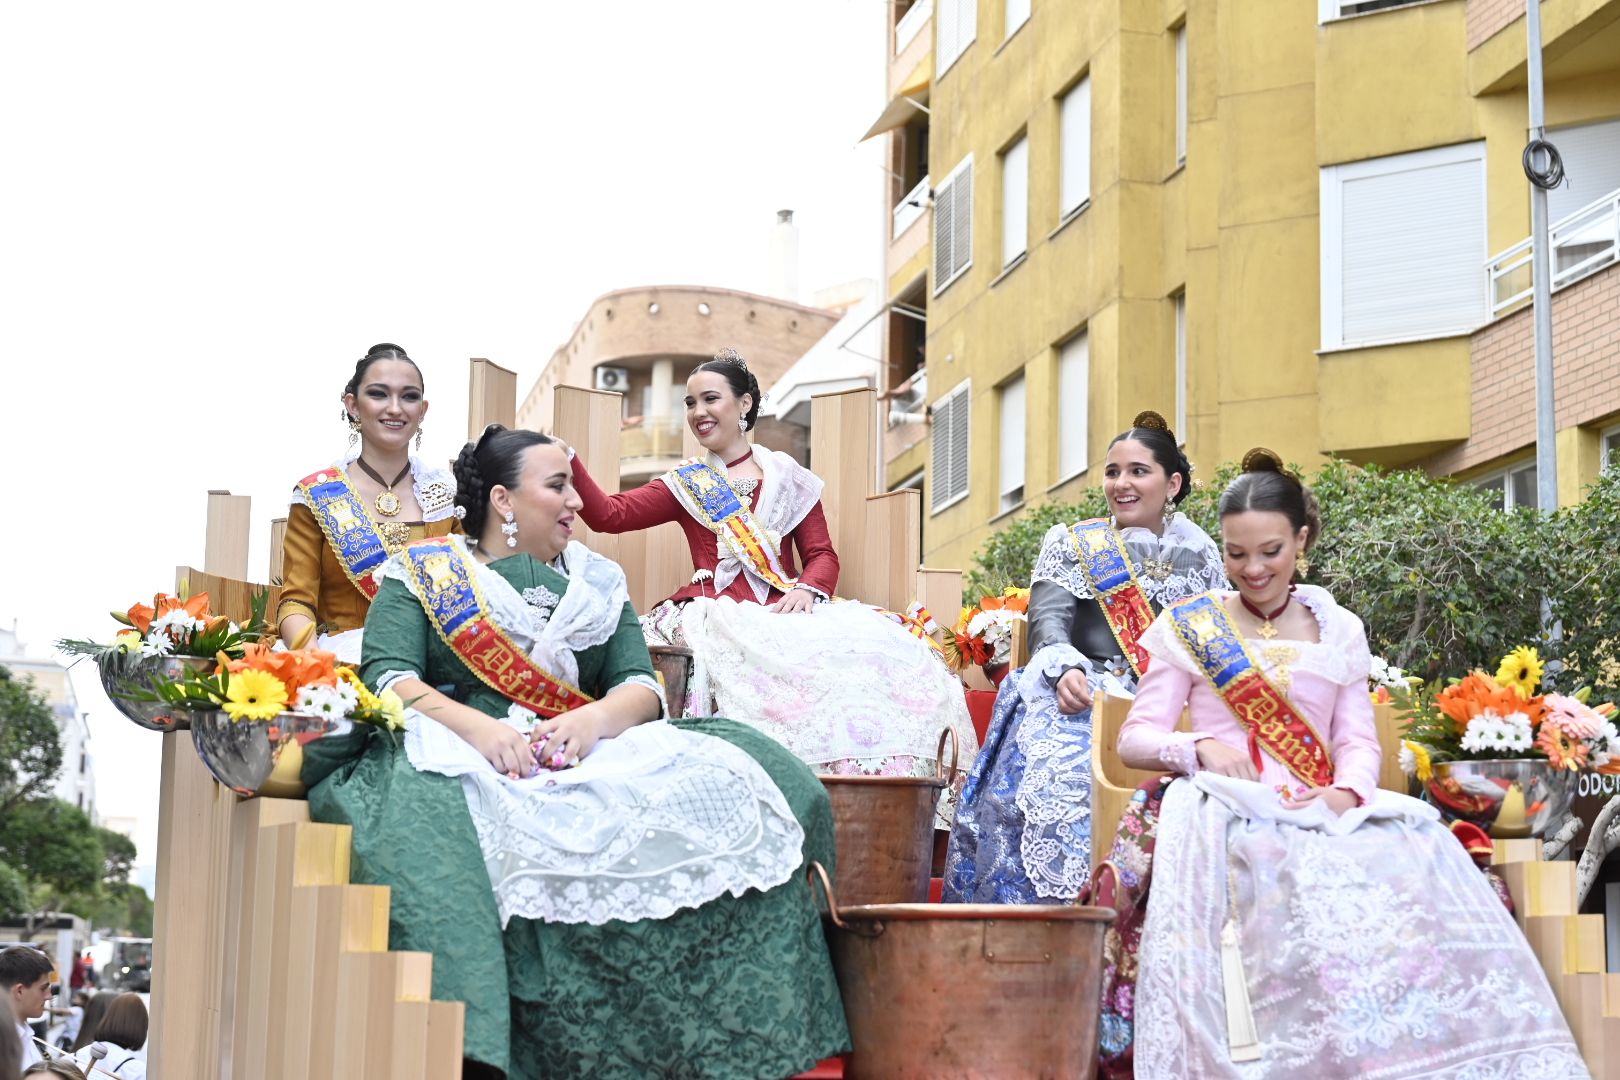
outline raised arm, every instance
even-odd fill
[[[818,500],[792,533],[792,539],[800,560],[799,581],[830,597],[835,594],[841,566],[832,542],[822,505]]]
[[[678,519],[683,512],[672,492],[660,481],[652,481],[628,492],[612,495],[607,494],[596,483],[577,454],[572,459],[573,483],[583,503],[581,516],[590,528],[599,532],[613,534],[637,531]]]

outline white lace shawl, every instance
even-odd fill
[[[820,478],[783,452],[755,446],[753,456],[763,472],[755,518],[780,551],[784,539],[797,527],[820,500],[824,484]],[[771,586],[754,572],[751,565],[731,553],[724,540],[718,534],[715,541],[718,561],[714,583],[716,593],[723,591],[743,572],[758,602],[763,603],[768,599]],[[675,477],[672,471],[656,478],[669,489],[683,508],[697,520],[704,521],[704,517],[684,487]],[[723,478],[727,473],[726,464],[711,452],[705,459]]]
[[[1127,527],[1119,531],[1147,599],[1162,607],[1212,589],[1228,587],[1218,544],[1191,519],[1177,512],[1160,537],[1143,527]],[[1090,581],[1079,565],[1070,535],[1071,525],[1057,524],[1047,531],[1030,580],[1053,582],[1083,601],[1093,599]],[[1143,565],[1149,558],[1170,562],[1173,571],[1161,582],[1143,572]]]
[[[455,481],[452,473],[446,468],[425,463],[415,455],[409,457],[411,469],[414,495],[423,512],[423,522],[436,522],[451,516],[454,511]],[[358,445],[350,448],[332,464],[332,468],[345,469],[359,457],[360,451]],[[291,493],[290,505],[308,505],[307,496],[296,486]]]
[[[1366,682],[1370,671],[1371,657],[1361,619],[1338,604],[1326,589],[1312,585],[1298,585],[1294,597],[1310,610],[1318,623],[1320,640],[1316,643],[1293,641],[1286,642],[1297,650],[1299,656],[1288,664],[1294,672],[1309,672],[1339,686]],[[1166,614],[1161,614],[1142,637],[1142,644],[1157,662],[1167,663],[1202,679],[1201,668],[1188,652],[1170,625]],[[1251,638],[1257,655],[1261,655],[1266,642]],[[1262,665],[1270,667],[1262,655]]]

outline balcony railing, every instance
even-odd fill
[[[1616,189],[1558,222],[1550,228],[1552,276],[1551,289],[1555,292],[1620,260],[1620,189]],[[1529,301],[1533,295],[1532,240],[1527,239],[1494,257],[1486,266],[1494,319]]]
[[[927,403],[927,368],[922,368],[901,384],[895,388],[891,396],[888,414],[888,427],[893,428],[903,424],[919,422],[917,418],[925,414]]]
[[[914,39],[933,14],[933,0],[917,0],[895,25],[894,50],[897,56]]]
[[[893,229],[891,239],[898,239],[927,209],[930,186],[930,177],[924,176],[918,183],[893,209]]]
[[[684,423],[681,419],[672,417],[650,417],[646,418],[633,418],[625,423],[621,432],[620,455],[622,460],[659,457],[678,457],[682,456]]]

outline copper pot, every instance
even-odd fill
[[[956,778],[959,745],[954,729],[943,729],[936,753],[935,777],[900,777],[819,775],[831,801],[834,820],[839,888],[846,899],[855,904],[894,903],[919,903],[927,900],[933,849],[933,822],[941,791]],[[943,768],[945,742],[949,738],[952,756],[948,770]]]
[[[1034,1078],[1092,1078],[1096,1074],[1104,934],[1116,915],[1112,909],[1064,905],[897,904],[840,907],[824,868],[813,862],[808,873],[827,891],[832,956],[853,1041],[846,1080],[1030,1080]]]
[[[648,648],[655,671],[663,687],[670,718],[679,718],[685,714],[693,668],[693,653],[689,647],[667,645],[649,645]]]

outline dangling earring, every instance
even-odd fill
[[[422,429],[419,429],[415,436],[415,448],[418,453],[420,453],[422,445],[423,433]]]
[[[748,429],[748,427],[746,419],[740,417],[738,423],[739,427],[739,431],[745,433]]]
[[[505,544],[510,548],[515,548],[517,544],[517,538],[518,526],[515,521],[515,513],[509,510],[504,515],[505,520],[500,529],[506,537]]]
[[[1175,513],[1174,504],[1171,500],[1167,500],[1164,505],[1162,516],[1164,525],[1167,529],[1171,524]]]
[[[1310,563],[1303,551],[1296,554],[1295,563],[1295,567],[1296,577],[1303,580],[1309,572],[1310,567]]]
[[[351,448],[359,441],[361,425],[357,418],[351,416],[348,423],[350,431],[348,443]]]

